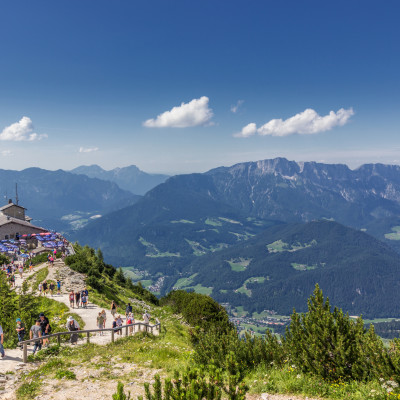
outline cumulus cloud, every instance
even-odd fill
[[[253,135],[257,132],[257,128],[255,123],[249,123],[249,124],[242,128],[241,132],[234,134],[235,137],[241,137],[245,138]]]
[[[169,127],[184,128],[205,125],[209,124],[213,114],[212,110],[208,107],[209,98],[205,96],[198,99],[194,99],[187,103],[183,103],[179,106],[174,107],[169,111],[162,113],[155,118],[146,120],[143,124],[144,127],[159,128]]]
[[[99,150],[99,148],[97,147],[89,147],[91,148],[80,147],[79,149],[79,153],[86,153],[95,152]]]
[[[33,141],[40,140],[48,136],[43,134],[41,135],[33,132],[33,123],[29,117],[24,116],[17,122],[9,126],[4,128],[0,135],[0,140],[5,141]]]
[[[244,102],[244,100],[238,100],[236,104],[231,106],[230,111],[233,113],[237,113],[237,112],[241,106]]]
[[[262,136],[270,135],[271,136],[286,136],[294,134],[315,134],[330,130],[337,126],[342,126],[346,124],[354,113],[353,108],[345,109],[341,108],[336,113],[332,111],[328,114],[324,116],[320,116],[314,109],[308,109],[285,120],[279,119],[273,119],[256,129],[256,124],[249,124],[241,130],[243,131],[233,135],[237,137],[247,137],[257,133]]]

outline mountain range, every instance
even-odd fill
[[[77,229],[92,219],[122,207],[131,205],[138,200],[140,196],[134,195],[130,192],[121,189],[114,183],[88,177],[84,175],[78,175],[60,170],[52,171],[36,168],[29,168],[21,171],[5,170],[0,170],[0,192],[4,197],[4,205],[10,197],[15,200],[15,185],[18,185],[19,204],[26,207],[28,215],[33,218],[32,223],[50,229],[61,231]]]
[[[169,175],[155,174],[150,174],[140,170],[139,168],[134,165],[126,167],[109,170],[105,170],[97,165],[92,165],[88,166],[80,166],[70,171],[75,174],[82,174],[91,178],[95,178],[116,183],[120,188],[131,192],[138,195],[143,195],[149,190],[168,179]]]
[[[393,314],[394,307],[380,305],[396,303],[382,295],[382,302],[376,302],[383,292],[365,283],[369,279],[380,284],[385,292],[390,290],[390,282],[399,281],[398,255],[393,249],[400,250],[400,167],[380,164],[365,165],[353,170],[344,165],[333,165],[311,162],[299,163],[281,158],[217,168],[204,173],[174,176],[149,191],[136,203],[91,222],[73,235],[73,239],[101,248],[107,260],[134,272],[132,276],[146,276],[146,281],[161,293],[177,286],[209,293],[219,300],[228,302],[233,306],[245,305],[249,310],[259,312],[268,307],[287,313],[293,305],[304,304],[314,282],[322,282],[333,289],[327,293],[334,297],[336,303],[352,313]],[[293,252],[261,253],[262,257],[258,260],[242,250],[266,233],[269,243],[260,238],[263,249],[269,244],[282,240],[284,245],[296,247],[295,243],[283,240],[285,229],[292,224],[300,224],[298,242],[305,250]],[[340,223],[334,230],[356,228],[334,235],[328,235],[331,225],[323,225],[331,245],[318,234],[311,240],[306,239],[307,223],[322,220]],[[285,265],[280,270],[285,271],[281,280],[270,271],[261,273],[262,265]],[[348,238],[349,253],[342,257],[340,250],[345,246],[341,236]],[[262,284],[251,279],[264,278]]]

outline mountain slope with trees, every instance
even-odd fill
[[[192,276],[189,287],[193,287],[199,284],[205,287],[213,287],[212,295],[218,302],[229,303],[232,307],[241,306],[251,313],[256,312],[261,313],[264,309],[273,310],[279,314],[287,315],[295,308],[302,313],[305,309],[306,300],[317,282],[334,303],[351,314],[378,317],[398,316],[400,301],[397,294],[400,289],[400,256],[388,246],[365,233],[352,229],[332,221],[315,221],[304,224],[291,224],[274,226],[246,242],[193,261],[187,268],[186,276]],[[167,291],[176,285],[177,281],[171,278],[165,287]]]

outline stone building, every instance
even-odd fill
[[[10,199],[8,204],[0,208],[0,240],[9,239],[14,239],[18,236],[27,235],[35,233],[48,232],[44,228],[38,227],[31,223],[32,219],[25,214],[26,209],[18,204],[14,204]]]

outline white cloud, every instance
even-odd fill
[[[237,112],[242,104],[244,103],[244,100],[238,100],[236,104],[231,106],[230,111],[233,113],[237,113]]]
[[[270,135],[271,136],[286,136],[294,134],[315,134],[330,130],[335,127],[345,125],[354,113],[353,108],[345,109],[341,108],[336,113],[332,110],[328,115],[320,116],[314,109],[308,109],[285,120],[279,119],[273,119],[268,122],[257,129],[258,134],[262,136]],[[247,137],[255,133],[256,124],[248,124],[240,133],[233,135],[237,137]]]
[[[240,137],[245,138],[253,135],[257,132],[257,128],[255,123],[250,123],[243,128],[242,128],[241,132],[234,134],[235,137]]]
[[[33,125],[31,119],[25,116],[20,119],[20,121],[10,125],[10,126],[4,128],[0,135],[0,140],[5,141],[33,141],[40,140],[47,137],[47,135],[39,135],[33,132]]]
[[[0,151],[2,152],[0,154],[4,157],[11,156],[14,154],[10,151],[12,150],[2,150],[4,151]]]
[[[79,153],[86,153],[95,152],[99,150],[99,148],[97,147],[86,148],[84,147],[80,147],[79,149]]]
[[[208,106],[209,98],[205,96],[200,98],[191,100],[189,103],[183,103],[179,106],[174,107],[169,111],[167,111],[159,115],[154,119],[147,119],[142,125],[146,127],[158,128],[171,127],[182,128],[200,126],[209,124],[213,114],[212,110]]]

